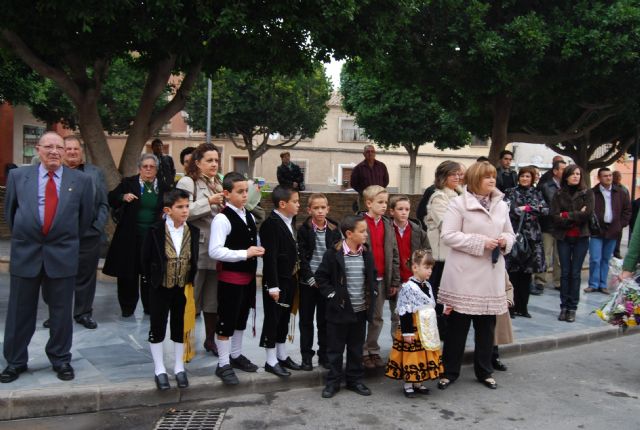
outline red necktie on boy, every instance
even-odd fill
[[[49,231],[53,221],[56,211],[58,203],[58,196],[56,186],[54,179],[54,174],[53,170],[48,172],[49,178],[45,190],[45,198],[44,217],[42,231],[44,235],[47,235]]]

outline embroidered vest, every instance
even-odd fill
[[[190,271],[191,249],[191,235],[189,227],[185,224],[181,247],[180,255],[177,254],[167,225],[165,223],[165,253],[167,258],[166,267],[166,275],[162,285],[167,288],[179,287],[181,288],[185,286]]]

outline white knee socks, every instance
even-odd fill
[[[277,359],[282,361],[286,360],[288,356],[285,343],[276,343]]]
[[[149,343],[152,356],[154,362],[155,370],[155,375],[159,375],[163,373],[166,373],[166,369],[164,365],[163,354],[163,346],[162,341],[158,343]]]
[[[218,366],[223,367],[230,364],[229,358],[232,347],[231,340],[220,340],[216,335],[215,342],[218,349]]]
[[[243,338],[244,330],[235,330],[231,339],[231,358],[235,359],[239,357],[242,353]]]
[[[274,366],[279,363],[278,362],[276,354],[276,348],[265,348],[266,354],[267,356],[266,361],[270,366]]]
[[[174,374],[185,371],[184,366],[183,358],[184,354],[184,344],[182,343],[175,343],[174,341],[174,351],[175,357],[174,370]]]

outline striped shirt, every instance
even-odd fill
[[[347,287],[354,313],[366,310],[365,301],[365,290],[364,286],[365,282],[365,266],[362,254],[356,255],[348,254],[344,256],[345,264]]]
[[[326,229],[322,230],[315,230],[316,237],[315,244],[315,248],[309,263],[311,271],[314,275],[321,262],[324,254],[327,249],[326,246]]]

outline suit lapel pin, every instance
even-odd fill
[[[70,188],[68,188],[68,191],[71,192],[73,190],[70,186]]]

